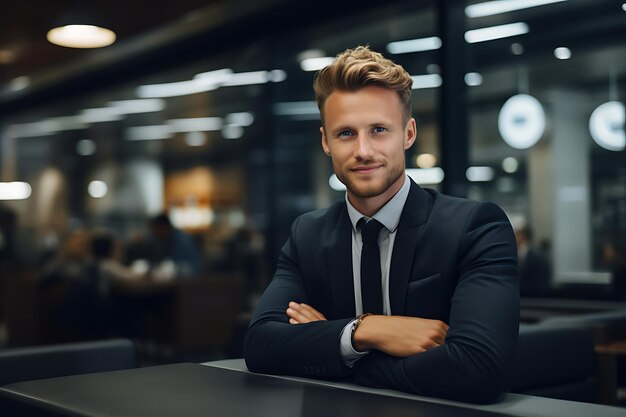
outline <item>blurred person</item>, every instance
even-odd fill
[[[520,294],[523,296],[539,297],[549,295],[551,286],[551,270],[547,255],[541,248],[535,247],[532,243],[533,235],[530,226],[523,226],[516,230],[515,234],[517,246],[520,275]]]
[[[121,263],[121,249],[113,234],[107,231],[101,231],[94,233],[91,242],[91,249],[96,267],[96,278],[98,290],[102,296],[108,296],[112,285],[117,281],[135,281],[145,277],[146,273],[138,273]]]
[[[150,223],[150,227],[152,234],[155,239],[156,255],[152,260],[163,263],[169,261],[174,262],[177,275],[185,277],[198,277],[201,272],[201,258],[195,244],[189,235],[174,227],[171,223],[167,214],[163,213],[151,219]]]
[[[61,246],[59,252],[45,263],[42,268],[42,283],[44,286],[59,280],[68,280],[78,282],[85,282],[88,280],[89,270],[92,262],[90,246],[91,235],[88,231],[80,229],[70,233]]]
[[[322,120],[321,135],[322,149],[331,159],[336,176],[347,186],[346,199],[327,208],[304,214],[293,222],[290,237],[281,250],[274,278],[257,305],[246,336],[244,355],[248,368],[254,372],[324,378],[351,377],[358,384],[456,400],[481,403],[493,402],[507,389],[518,334],[519,312],[518,274],[514,234],[506,215],[497,205],[451,197],[419,187],[405,174],[405,152],[413,145],[417,132],[410,105],[412,78],[402,67],[364,46],[344,52],[315,76],[314,88]]]

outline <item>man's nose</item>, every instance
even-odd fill
[[[363,133],[359,133],[356,138],[355,143],[355,148],[354,152],[357,159],[366,159],[370,158],[373,154],[373,150],[371,142],[369,138]]]

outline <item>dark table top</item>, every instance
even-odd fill
[[[0,415],[37,417],[42,416],[96,416],[100,417],[187,416],[219,416],[240,417],[247,416],[290,417],[338,416],[345,417],[436,417],[496,417],[500,416],[571,417],[623,417],[626,413],[620,408],[603,406],[512,394],[506,394],[499,404],[479,406],[400,393],[395,391],[364,388],[351,384],[253,374],[246,370],[242,360],[228,360],[204,365],[187,363],[39,380],[12,384],[0,388]]]
[[[505,415],[499,413],[464,408],[456,405],[437,404],[337,388],[299,381],[295,381],[195,364],[176,364],[170,365],[94,374],[81,375],[18,383],[0,388],[0,410],[10,411],[10,415],[95,416],[151,416],[234,416],[302,417],[325,416],[359,417],[402,416],[472,417],[477,416],[493,417]]]

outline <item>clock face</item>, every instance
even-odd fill
[[[592,114],[589,121],[589,128],[591,136],[596,143],[603,148],[612,151],[623,151],[626,147],[625,118],[625,108],[623,103],[614,101],[603,104],[597,107]]]
[[[501,136],[506,143],[510,146],[517,149],[528,149],[538,142],[541,138],[545,130],[545,114],[542,106],[537,99],[529,95],[524,94],[520,94],[510,97],[501,108],[498,118],[498,128]]]

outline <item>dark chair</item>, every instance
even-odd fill
[[[138,366],[138,360],[134,344],[130,340],[122,339],[112,339],[88,342],[0,350],[0,386],[23,381],[72,375],[134,368]]]
[[[521,325],[516,355],[511,391],[516,393],[583,402],[598,402],[598,388],[595,380],[596,370],[596,356],[594,350],[593,330],[583,327],[563,326],[539,325]]]

